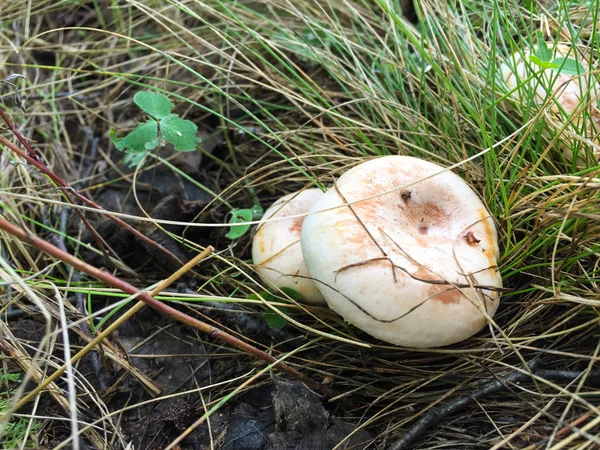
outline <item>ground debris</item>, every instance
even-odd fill
[[[355,425],[343,421],[332,414],[323,406],[321,398],[307,388],[299,381],[274,378],[274,387],[272,391],[272,407],[267,410],[268,414],[247,403],[241,404],[236,408],[234,418],[221,448],[231,450],[330,450],[334,447],[342,449],[365,449],[371,441],[369,434],[363,430],[358,431],[346,442],[336,447],[341,442],[356,429]]]

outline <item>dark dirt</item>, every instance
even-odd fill
[[[132,363],[162,387],[161,395],[170,397],[123,412],[119,418],[121,434],[137,449],[162,449],[205,413],[202,400],[197,393],[178,395],[176,393],[208,386],[248,373],[248,366],[243,364],[243,359],[214,355],[214,344],[200,341],[189,328],[158,317],[154,311],[144,310],[131,321],[122,326],[116,336],[119,346],[129,353]],[[372,438],[366,431],[359,430],[346,441],[343,440],[356,429],[355,425],[342,420],[325,406],[321,398],[297,381],[273,376],[247,394],[235,398],[210,417],[209,421],[194,429],[181,443],[180,449],[267,450],[330,450],[342,442],[340,449],[365,449]],[[88,356],[81,361],[77,368],[96,390],[110,411],[152,399],[139,382],[116,367],[105,362],[101,373],[94,369],[92,358]],[[29,319],[20,319],[14,326],[20,339],[28,338],[32,343],[44,335],[41,324]],[[47,425],[44,444],[58,443],[69,435],[69,427],[59,420]],[[46,395],[40,413],[60,417],[66,416]],[[92,408],[82,413],[86,420],[93,421],[99,417],[99,412]],[[225,384],[227,392],[243,381]],[[161,330],[148,339],[148,332],[154,329]],[[73,335],[73,343],[79,343],[77,337]],[[208,404],[211,399],[207,396],[203,401]]]
[[[261,409],[250,403],[240,403],[235,407],[232,420],[226,432],[221,448],[233,450],[259,450],[263,449],[292,450],[330,450],[344,440],[355,428],[352,424],[346,423],[330,413],[324,408],[320,399],[299,382],[275,378],[274,385],[264,389],[265,404]],[[349,449],[364,448],[371,436],[361,430],[338,448]]]
[[[167,319],[146,307],[118,329],[109,339],[113,347],[120,350],[136,368],[161,388],[159,400],[151,401],[153,397],[136,378],[98,352],[91,353],[80,361],[76,368],[110,412],[147,402],[112,417],[112,424],[118,428],[120,436],[135,449],[163,449],[199,419],[217,401],[244,381],[257,368],[255,359],[239,354],[190,328]],[[320,397],[298,381],[280,378],[273,373],[253,383],[252,389],[233,398],[201,425],[192,430],[180,444],[180,449],[273,450],[304,450],[363,449],[371,443],[371,435],[338,417],[345,413],[337,404],[325,405]],[[155,218],[175,221],[224,223],[228,210],[220,205],[207,206],[211,198],[183,177],[163,168],[142,173],[136,181],[138,204],[131,190],[131,183],[125,179],[94,192],[94,200],[108,210],[142,216],[145,211]],[[128,232],[106,217],[89,215],[94,228],[109,247],[137,273],[133,281],[146,285],[176,270],[180,266],[153,247],[139,242]],[[217,302],[205,302],[195,307],[206,320],[212,320],[268,347],[277,341],[280,351],[289,351],[303,341],[302,333],[269,328],[261,315],[248,314],[243,305]],[[183,261],[191,257],[185,246],[171,238],[167,233],[176,233],[195,243],[225,248],[229,242],[223,240],[223,228],[184,229],[176,225],[165,225],[162,229],[153,224],[131,224]],[[38,414],[58,418],[46,423],[41,444],[50,447],[59,444],[70,436],[67,415],[48,395],[44,395]],[[11,326],[18,338],[29,340],[34,349],[45,331],[40,321],[16,317]],[[97,399],[80,392],[80,402],[90,409],[80,411],[79,417],[86,422],[94,422],[107,414],[97,407]],[[192,178],[203,180],[201,159],[171,161]],[[116,267],[101,254],[79,250],[88,263],[113,271]],[[172,289],[191,294],[201,276],[189,276]],[[92,299],[95,309],[105,306],[114,300],[96,296]],[[107,171],[106,178],[112,180],[129,171],[121,165],[116,172]],[[74,215],[68,233],[76,236],[81,223]],[[70,333],[71,345],[81,346],[85,344],[76,333]],[[63,360],[60,337],[55,349],[56,358]],[[83,242],[96,241],[90,232],[84,231]],[[83,436],[80,448],[95,448]],[[65,388],[64,380],[57,384]]]
[[[139,216],[149,215],[153,218],[172,221],[204,223],[202,222],[223,223],[227,209],[216,207],[207,208],[212,197],[184,177],[163,166],[142,172],[136,180],[139,186],[134,195],[128,183],[118,183],[109,186],[96,193],[95,201],[107,210]],[[192,257],[184,245],[171,238],[168,233],[184,236],[187,240],[203,245],[213,244],[218,240],[220,229],[190,227],[186,230],[183,226],[167,224],[159,226],[149,222],[139,223],[128,221],[129,224],[137,228],[146,236],[156,242],[158,246],[151,245],[143,241],[139,241],[128,231],[112,220],[104,216],[98,216],[93,223],[94,228],[109,247],[127,264],[133,267],[139,266],[141,262],[148,261],[163,274],[171,274]],[[201,159],[197,157],[200,153],[196,151],[190,159],[182,159],[180,155],[163,149],[163,157],[167,158],[171,157],[171,163],[189,176],[198,176]],[[98,267],[112,267],[111,263],[102,255],[85,251],[81,254],[87,262]],[[115,173],[109,172],[108,178],[118,178],[119,173],[131,174],[131,169],[121,165]],[[86,229],[82,240],[87,243],[94,242],[97,238]],[[169,251],[172,256],[165,254],[161,247]]]

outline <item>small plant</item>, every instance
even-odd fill
[[[171,112],[175,105],[163,94],[146,91],[142,91],[135,94],[134,101],[138,107],[144,111],[149,117],[145,122],[141,123],[124,137],[120,138],[116,136],[116,131],[111,129],[110,138],[118,150],[126,152],[124,162],[130,167],[136,166],[145,157],[148,152],[153,150],[165,142],[172,144],[175,150],[182,152],[188,152],[196,150],[196,144],[202,140],[196,136],[197,126],[189,120],[183,119],[178,115]],[[257,203],[252,209],[240,209],[232,208],[229,223],[231,227],[226,237],[233,240],[243,236],[249,229],[251,225],[245,224],[237,225],[238,223],[251,222],[253,218],[262,214],[262,210]]]
[[[24,418],[14,418],[5,425],[2,435],[2,448],[19,448],[25,439],[25,447],[33,447],[35,443],[31,439],[27,439],[27,431],[29,427],[29,433],[35,433],[41,426],[39,423],[35,422],[29,426],[28,420]],[[9,407],[9,397],[13,394],[13,390],[0,390],[0,416],[3,416]],[[20,374],[8,374],[0,370],[0,384],[4,386],[8,383],[19,383]]]
[[[275,309],[265,305],[264,319],[268,326],[273,329],[281,329],[287,325],[287,321],[284,317],[277,313]],[[271,293],[267,291],[263,291],[258,294],[250,294],[247,299],[255,300],[259,300],[259,296],[267,302],[276,301],[282,301],[278,299]],[[294,290],[289,288],[284,287],[279,290],[296,301],[303,301],[302,296]],[[290,310],[287,306],[279,306],[278,310],[285,314],[289,314]]]
[[[231,217],[228,223],[232,225],[229,232],[226,235],[227,238],[233,240],[243,236],[247,232],[251,225],[247,224],[235,225],[241,223],[248,222],[252,221],[253,217],[253,209],[231,209]]]
[[[174,105],[165,95],[146,91],[135,93],[134,101],[142,110],[150,116],[147,120],[139,125],[122,138],[117,138],[115,130],[111,130],[110,135],[112,141],[117,149],[126,152],[125,161],[130,167],[137,165],[146,154],[164,142],[171,143],[176,151],[187,152],[196,150],[196,144],[201,140],[196,136],[197,126],[192,122],[182,118],[171,112]]]
[[[548,48],[547,44],[543,38],[542,34],[538,31],[537,36],[537,40],[538,44],[534,54],[529,55],[529,60],[536,65],[543,69],[549,69],[568,75],[578,75],[583,74],[586,70],[582,64],[571,57],[559,56],[553,59],[553,53],[552,49]]]

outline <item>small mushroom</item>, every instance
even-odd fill
[[[596,159],[600,159],[600,111],[597,106],[598,98],[600,94],[600,84],[594,79],[595,75],[588,73],[575,74],[567,73],[564,69],[559,73],[560,67],[543,69],[529,60],[529,56],[537,51],[537,46],[530,50],[525,50],[522,54],[518,52],[512,55],[507,63],[502,64],[501,69],[504,82],[512,92],[511,96],[519,102],[528,97],[528,93],[535,92],[535,105],[542,106],[550,96],[552,100],[543,114],[551,130],[560,131],[564,129],[560,144],[566,160],[572,161],[573,157],[572,147],[579,140],[582,154],[586,145],[593,144],[591,150]],[[586,57],[568,45],[558,44],[553,47],[549,43],[554,59],[558,58],[571,60],[586,70],[589,70],[590,64]],[[547,134],[548,139],[554,139],[553,135]]]
[[[330,307],[351,323],[375,337],[394,344],[413,347],[438,347],[462,341],[480,330],[486,323],[486,315],[493,316],[498,306],[502,282],[497,265],[498,249],[496,228],[483,203],[465,181],[456,174],[430,162],[407,156],[387,156],[365,162],[348,171],[312,208],[302,227],[302,249],[307,267]]]
[[[297,217],[284,220],[269,221],[269,219],[283,218],[307,213],[314,203],[323,196],[323,192],[318,189],[309,189],[287,195],[275,202],[265,213],[253,239],[252,248],[252,255],[255,269],[262,279],[278,287],[290,288],[301,294],[306,303],[315,304],[325,304],[325,301],[319,290],[311,278],[305,266],[300,243],[300,235],[304,217]]]

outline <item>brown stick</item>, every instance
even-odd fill
[[[204,332],[217,339],[229,344],[250,355],[272,364],[278,362],[276,358],[241,340],[213,326],[192,317],[162,302],[155,299],[145,292],[141,291],[135,287],[105,271],[99,269],[54,246],[46,241],[20,228],[0,217],[0,228],[21,240],[64,262],[94,278],[132,295],[138,294],[139,298],[147,305],[163,314]],[[285,364],[278,363],[277,367],[282,371],[298,379],[317,392],[327,397],[335,397],[336,393],[325,385],[316,382],[310,378]]]
[[[4,111],[0,107],[0,116],[4,121],[10,130],[26,149],[26,153],[0,134],[0,143],[26,160],[54,182],[58,186],[65,190],[65,197],[71,202],[70,198],[66,193],[68,192],[83,202],[92,207],[99,210],[105,211],[105,209],[78,192],[46,166],[39,155],[31,146],[14,125]],[[177,256],[118,217],[108,214],[108,217],[129,231],[138,239],[143,241],[165,253],[170,258],[181,266],[184,264]],[[99,245],[102,249],[102,244]]]
[[[83,348],[71,358],[71,364],[73,365],[91,351],[95,346],[99,344],[109,335],[120,326],[136,314],[146,304],[142,301],[138,301],[133,307],[128,310],[114,322],[96,336]],[[154,297],[167,288],[173,283],[190,270],[214,250],[210,246],[203,251],[167,279],[162,282],[153,290],[147,295]],[[46,386],[54,381],[67,370],[67,364],[65,363],[44,380],[40,382],[38,386],[21,399],[13,408],[16,411],[31,400],[43,390]]]

